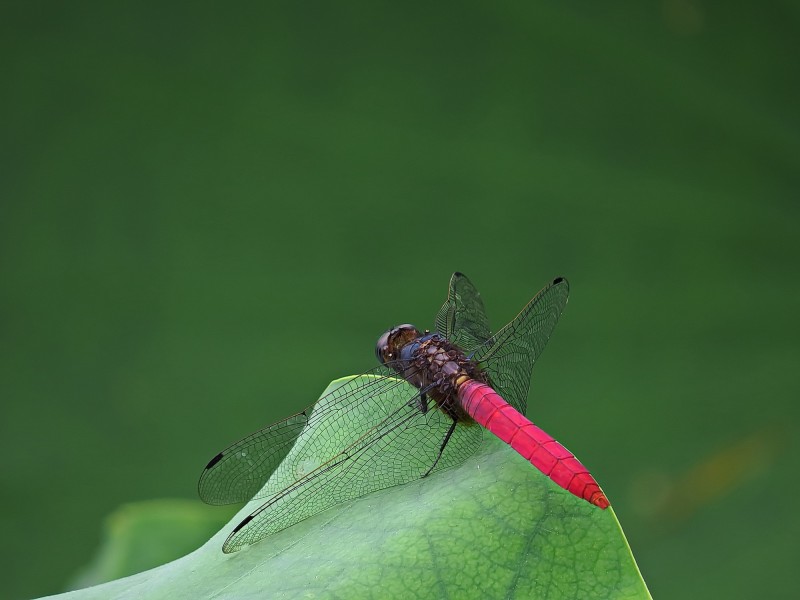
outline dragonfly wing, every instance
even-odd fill
[[[333,389],[316,403],[302,412],[268,426],[236,442],[212,458],[202,472],[198,484],[199,495],[204,502],[216,505],[246,502],[259,492],[278,466],[287,456],[304,428],[329,417],[332,412],[346,419],[349,412],[356,409],[350,401],[354,397],[373,392],[379,392],[394,381],[387,378],[392,372],[386,366],[380,366],[364,374],[358,382],[348,381]]]
[[[232,552],[340,503],[358,498],[372,492],[418,479],[430,469],[452,421],[429,400],[429,411],[422,413],[419,404],[419,392],[403,380],[391,378],[395,383],[360,400],[344,422],[334,411],[326,411],[326,416],[304,430],[287,457],[258,496],[269,496],[267,501],[242,521],[230,534],[223,547],[224,553]],[[435,471],[460,464],[478,448],[481,438],[481,427],[460,424],[456,428]]]
[[[568,301],[569,289],[568,281],[562,277],[558,277],[536,295],[512,321],[476,349],[473,358],[479,362],[488,374],[492,385],[504,399],[524,415],[529,386],[534,365],[548,341]]]
[[[307,412],[304,411],[260,430],[238,441],[211,459],[201,475],[198,484],[198,492],[202,500],[209,504],[218,505],[245,502],[254,496],[263,486],[275,469],[290,451],[299,435],[308,422]]]
[[[478,290],[464,274],[457,272],[452,275],[449,286],[447,299],[437,314],[435,324],[436,330],[458,345],[468,353],[474,348],[486,341],[491,335],[484,305]]]

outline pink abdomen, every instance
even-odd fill
[[[458,397],[462,406],[473,419],[509,445],[527,460],[561,487],[603,509],[609,507],[609,502],[597,483],[585,467],[561,444],[521,414],[488,385],[469,379],[458,388]]]

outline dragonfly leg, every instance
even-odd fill
[[[443,454],[443,452],[450,438],[454,431],[457,424],[457,420],[453,420],[453,421],[444,438],[441,445],[437,456],[432,466],[425,473],[422,477],[427,477],[433,470],[436,466]]]
[[[424,391],[417,397],[417,404],[420,411],[424,414],[426,414],[428,410],[428,402],[427,395]]]

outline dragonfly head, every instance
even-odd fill
[[[401,349],[410,342],[420,337],[421,333],[416,327],[410,324],[403,324],[390,329],[380,336],[376,345],[376,355],[379,361],[383,364],[399,358]]]

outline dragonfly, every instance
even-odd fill
[[[204,502],[217,505],[264,499],[260,505],[233,528],[222,547],[224,553],[235,552],[333,506],[385,488],[406,483],[461,464],[480,447],[484,429],[499,437],[560,487],[604,510],[610,503],[593,477],[571,452],[524,416],[533,368],[548,341],[569,299],[569,282],[561,276],[552,280],[504,327],[492,335],[480,293],[466,276],[456,271],[451,277],[446,301],[436,315],[434,331],[421,331],[409,323],[391,328],[380,337],[375,348],[379,366],[359,376],[341,380],[306,410],[259,430],[216,454],[205,467],[198,482],[199,495]]]

